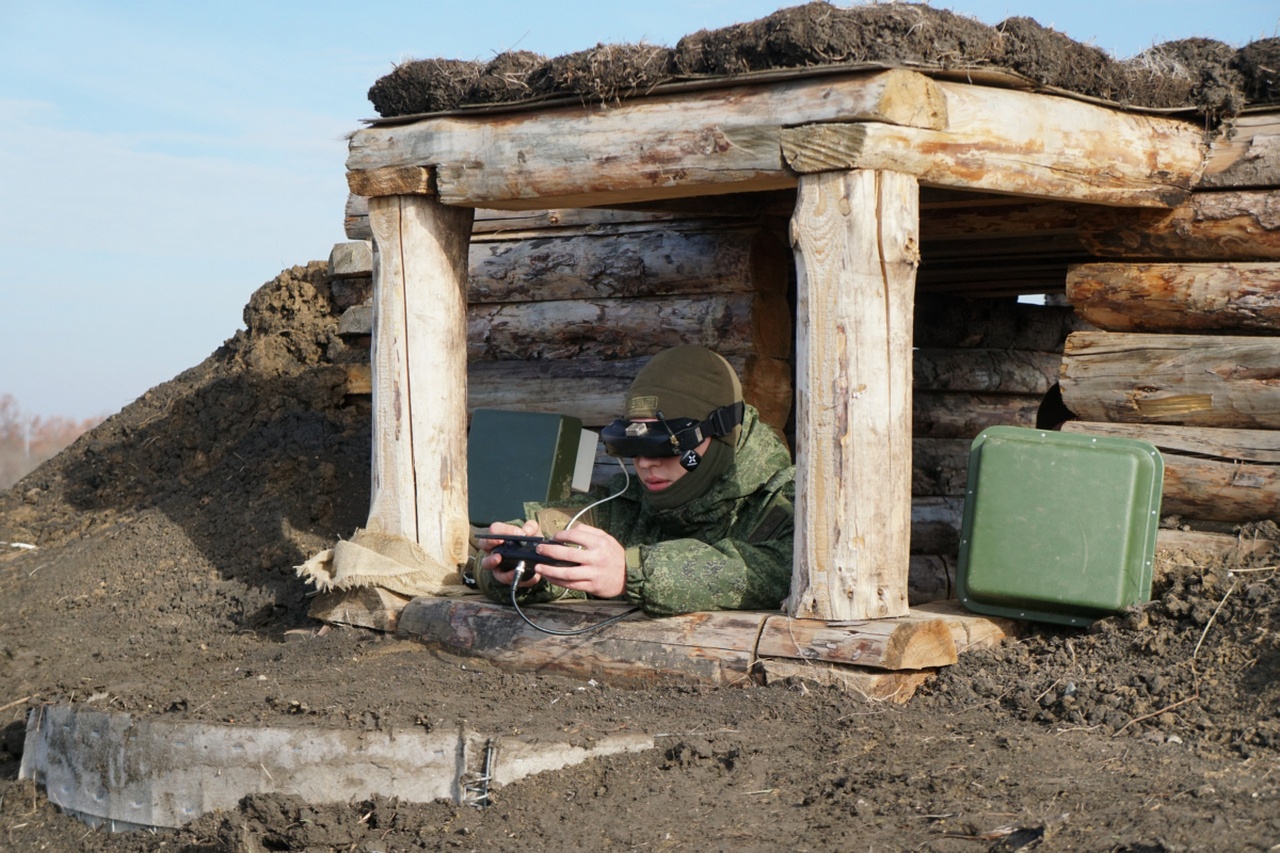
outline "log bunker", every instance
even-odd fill
[[[676,343],[700,343],[724,353],[743,374],[745,396],[791,444],[798,463],[797,553],[787,616],[822,622],[906,618],[913,606],[952,599],[969,442],[988,425],[1034,426],[1046,398],[1061,399],[1066,430],[1145,438],[1165,454],[1163,545],[1277,515],[1278,344],[1280,89],[1260,57],[1280,52],[1275,38],[1236,51],[1200,40],[1172,43],[1124,64],[1021,18],[990,28],[932,8],[895,3],[848,10],[813,2],[752,23],[684,38],[674,50],[610,45],[553,60],[507,53],[486,64],[437,60],[407,63],[374,84],[369,96],[383,115],[351,137],[346,243],[335,247],[331,276],[371,287],[370,303],[343,319],[346,334],[374,340],[371,374],[353,370],[352,392],[371,392],[375,447],[370,527],[408,539],[448,565],[460,560],[466,485],[446,460],[466,448],[467,413],[479,407],[562,412],[597,428],[615,416],[629,380],[652,353]],[[380,597],[354,618],[348,598],[316,608],[387,627],[403,602]],[[921,52],[944,30],[964,42],[962,58]],[[414,440],[390,425],[413,422]]]

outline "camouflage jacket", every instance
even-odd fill
[[[594,507],[592,524],[611,533],[626,549],[626,585],[623,598],[641,606],[649,615],[660,616],[708,610],[777,609],[788,594],[792,571],[794,527],[794,470],[788,450],[768,426],[759,421],[757,411],[748,404],[733,464],[704,495],[679,507],[657,510],[642,501],[644,487],[633,476],[623,495]],[[544,582],[518,593],[520,602],[536,603],[583,595]],[[556,506],[584,506],[621,490],[625,478],[620,473],[609,484]],[[482,590],[495,601],[510,602],[509,589],[495,582],[490,572],[476,572]],[[542,504],[526,504],[527,515],[534,518]]]

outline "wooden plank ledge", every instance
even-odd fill
[[[387,632],[396,632],[399,615],[411,599],[382,588],[368,586],[320,593],[313,598],[308,611],[310,617],[329,624],[366,628]]]
[[[527,625],[513,609],[478,596],[453,599],[419,597],[410,602],[401,613],[396,634],[483,658],[506,670],[525,672],[556,673],[584,679],[595,678],[638,687],[672,681],[700,682],[723,685],[752,681],[753,646],[765,614],[750,612],[708,612],[655,620],[636,612],[617,623],[576,636],[560,636],[539,631]],[[629,610],[629,605],[607,602],[563,602],[523,608],[527,616],[539,625],[558,632],[584,628]]]
[[[775,611],[717,611],[655,619],[636,612],[613,624],[572,637],[543,633],[527,625],[513,609],[477,596],[458,598],[415,598],[399,613],[397,635],[481,658],[510,671],[564,674],[570,677],[608,679],[611,683],[638,686],[682,681],[723,685],[762,683],[771,678],[801,677],[846,688],[870,698],[905,700],[940,667],[957,662],[957,649],[992,645],[1014,630],[1002,622],[948,608],[917,608],[902,617],[841,625],[790,619]],[[630,606],[617,602],[579,601],[527,607],[524,612],[541,627],[564,632],[586,627],[627,611]]]
[[[762,657],[794,658],[852,664],[884,670],[917,670],[957,663],[957,653],[950,629],[944,621],[927,614],[909,612],[903,616],[885,619],[836,622],[771,616],[766,620],[757,645],[757,654]]]
[[[958,655],[973,650],[995,647],[1007,638],[1019,636],[1024,630],[1024,624],[1012,619],[978,614],[968,611],[956,598],[925,603],[913,609],[913,613],[922,616],[930,616],[943,622],[950,630]]]

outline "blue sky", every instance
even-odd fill
[[[684,34],[754,19],[793,3],[752,0],[469,0],[465,2],[239,0],[150,2],[66,0],[0,0],[0,319],[0,394],[12,394],[27,415],[82,417],[112,414],[152,387],[199,363],[242,326],[243,307],[253,292],[285,267],[325,257],[343,235],[345,136],[374,112],[365,95],[374,80],[408,58],[485,59],[513,47],[553,56],[609,42],[673,44]],[[1080,0],[1074,3],[961,0],[932,3],[992,25],[1011,15],[1026,15],[1123,59],[1161,41],[1194,36],[1214,37],[1235,45],[1280,34],[1280,13],[1274,0],[1207,3],[1202,0]]]

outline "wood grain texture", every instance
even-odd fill
[[[913,177],[892,173],[862,171],[821,173],[802,177],[791,228],[797,268],[797,527],[792,590],[785,607],[791,616],[831,620],[899,616],[906,612],[910,530],[912,305],[918,252],[918,187]]]
[[[370,200],[370,217],[377,248],[374,273],[374,331],[371,355],[373,402],[372,486],[368,528],[407,537],[446,566],[465,561],[467,544],[465,287],[472,211],[447,207],[426,196],[389,196]]]
[[[1064,404],[1082,420],[1130,423],[1157,423],[1247,429],[1280,429],[1280,338],[1099,332],[1076,332],[1068,338],[1063,359],[1061,387]]]
[[[1280,263],[1112,263],[1081,264],[1070,269],[1067,279],[1067,300],[1088,322],[1106,331],[1182,332],[1205,331],[1273,333],[1280,329]]]

